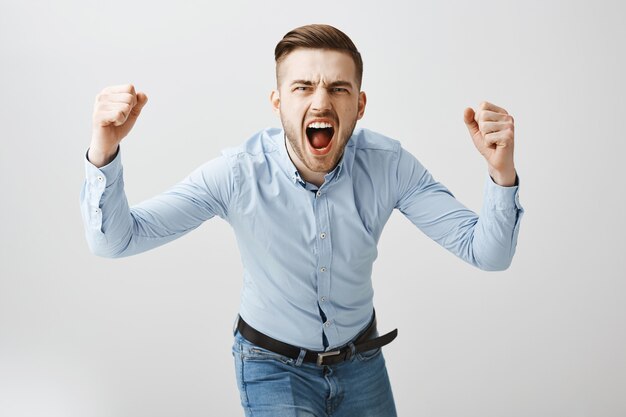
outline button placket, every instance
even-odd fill
[[[336,343],[339,336],[334,321],[336,313],[330,300],[332,249],[331,233],[330,228],[330,214],[328,204],[328,192],[324,189],[316,191],[316,197],[314,200],[314,209],[316,224],[317,235],[316,244],[318,249],[317,266],[317,286],[318,304],[326,319],[323,324],[324,332],[330,344]]]

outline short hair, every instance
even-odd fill
[[[351,56],[355,64],[358,88],[360,88],[362,80],[363,66],[361,55],[352,41],[347,35],[338,29],[332,26],[323,24],[311,24],[294,29],[287,33],[277,45],[275,49],[276,75],[278,80],[278,66],[285,57],[295,49],[300,48],[327,49],[345,52]]]

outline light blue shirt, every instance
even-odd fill
[[[112,162],[99,169],[86,160],[86,179],[81,194],[81,206],[88,243],[93,253],[107,257],[123,257],[146,251],[182,236],[216,215],[227,221],[236,234],[244,269],[240,314],[249,325],[271,337],[293,345],[313,350],[331,350],[348,342],[368,325],[373,309],[372,267],[377,255],[377,246],[382,230],[395,207],[428,236],[461,259],[484,270],[504,270],[510,265],[515,249],[523,208],[519,205],[518,186],[500,187],[487,174],[483,206],[480,217],[457,201],[443,185],[437,182],[415,157],[402,148],[400,142],[360,127],[354,131],[336,168],[325,176],[325,181],[319,189],[301,179],[286,150],[283,129],[268,129],[257,133],[239,147],[223,151],[221,155],[196,169],[185,179],[162,194],[129,208],[124,190],[120,151]]]

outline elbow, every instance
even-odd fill
[[[490,271],[494,272],[507,270],[511,265],[515,251],[510,247],[504,244],[494,245],[486,247],[481,245],[479,246],[473,246],[470,256],[473,265],[484,271]]]
[[[99,250],[91,250],[92,254],[99,257],[104,258],[110,259],[114,259],[123,257],[123,255],[115,252]]]
[[[116,251],[109,248],[99,246],[95,246],[89,245],[90,250],[93,255],[103,258],[112,259],[124,257],[123,252]]]
[[[88,235],[87,241],[90,252],[94,255],[103,258],[113,259],[125,257],[130,255],[129,250],[128,252],[129,245],[112,245],[106,238],[103,234],[95,238],[90,238]]]
[[[493,272],[504,271],[508,269],[510,265],[511,264],[507,265],[500,265],[494,266],[480,267],[481,270],[486,271]]]
[[[493,260],[486,262],[478,262],[474,265],[484,271],[490,271],[494,272],[507,270],[511,266],[512,258],[507,258],[509,259]]]

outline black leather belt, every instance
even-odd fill
[[[237,325],[236,327],[244,338],[256,345],[260,347],[273,352],[297,360],[300,354],[301,348],[274,339],[258,331],[250,326],[239,316]],[[397,329],[396,329],[380,337],[370,338],[376,332],[376,320],[375,313],[372,321],[368,327],[354,340],[355,352],[364,352],[387,345],[397,337]],[[326,365],[333,365],[342,362],[351,358],[352,354],[352,350],[349,344],[332,351],[319,352],[306,350],[303,360],[306,362],[315,363],[319,366]]]

